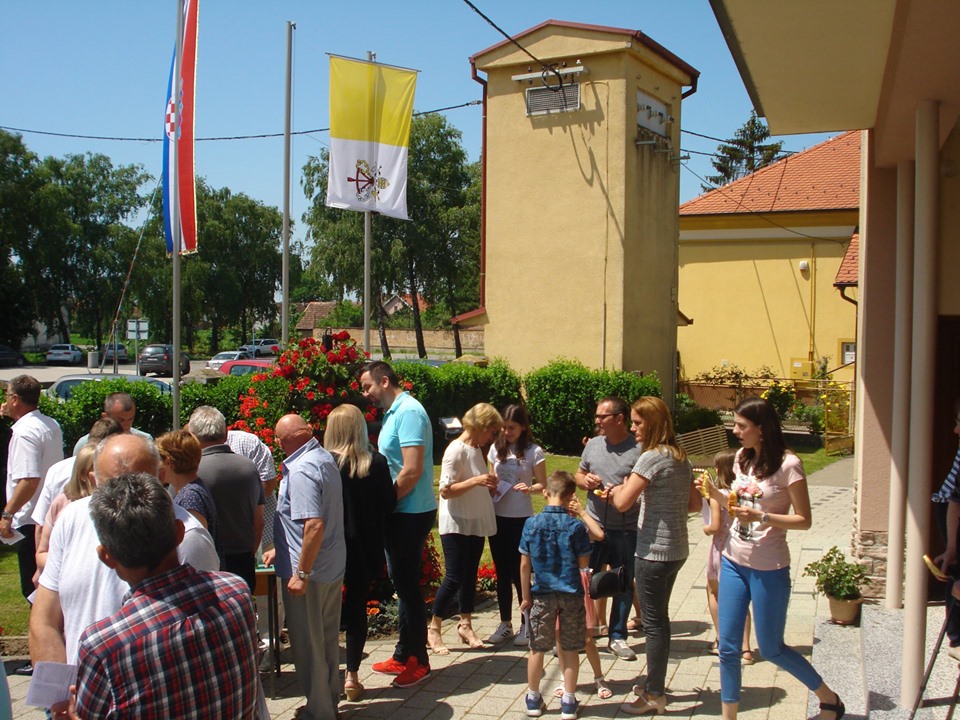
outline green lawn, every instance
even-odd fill
[[[20,594],[17,555],[9,546],[0,545],[0,625],[3,634],[10,636],[26,635],[28,626],[28,606]],[[827,456],[823,449],[798,452],[808,474],[816,471],[837,460],[839,458]],[[578,469],[579,457],[547,454],[547,471],[564,470],[573,473]],[[542,496],[533,496],[534,512],[539,512],[545,502]],[[480,564],[491,562],[489,547],[486,547]],[[435,527],[434,538],[439,551],[440,545]],[[585,502],[585,492],[578,491],[581,502]],[[435,468],[435,482],[439,477],[439,464]]]

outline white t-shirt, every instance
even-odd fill
[[[109,616],[121,607],[123,598],[130,586],[99,560],[96,549],[100,542],[88,510],[91,498],[87,497],[71,503],[59,516],[51,534],[47,563],[39,580],[40,585],[58,594],[63,618],[67,664],[77,663],[79,635],[91,624]],[[178,550],[179,561],[191,564],[198,570],[219,570],[219,562],[212,539],[196,518],[178,506],[174,507],[177,518],[184,522],[186,534]]]
[[[488,488],[484,486],[474,486],[463,494],[451,499],[445,499],[441,496],[439,507],[439,531],[441,535],[455,533],[474,536],[487,537],[496,534],[496,522],[492,498]],[[442,461],[440,483],[440,488],[477,476],[487,474],[488,469],[481,449],[468,446],[459,439],[454,439],[445,450]]]
[[[32,478],[40,478],[40,483],[31,498],[15,513],[12,528],[33,524],[32,511],[39,497],[47,471],[57,462],[63,459],[63,441],[61,428],[56,421],[35,410],[17,419],[13,426],[8,452],[6,494],[7,498],[12,497],[16,485],[21,479]]]
[[[539,446],[532,444],[525,449],[521,458],[517,458],[511,447],[504,462],[499,460],[496,447],[492,446],[489,451],[488,458],[499,481],[507,481],[514,485],[521,482],[529,486],[534,484],[533,476],[535,467],[545,462],[545,453]],[[495,514],[502,517],[529,517],[533,515],[532,499],[530,495],[510,490],[505,494],[494,504]]]
[[[47,513],[54,499],[62,492],[63,488],[70,478],[72,474],[76,458],[72,456],[54,464],[47,472],[43,482],[43,487],[32,512],[31,517],[34,523],[39,526],[44,525]]]

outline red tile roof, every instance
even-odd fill
[[[854,232],[837,273],[834,283],[834,287],[854,286],[858,285],[859,232]]]
[[[784,158],[749,175],[691,200],[680,206],[680,216],[730,214],[756,212],[785,212],[851,209],[859,208],[860,148],[860,131],[850,131],[827,140],[806,150]]]
[[[337,304],[335,301],[313,301],[308,303],[303,307],[301,316],[296,326],[297,330],[303,332],[310,332],[315,328],[320,326],[323,320],[332,313]]]

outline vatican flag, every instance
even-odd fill
[[[363,211],[375,211],[388,216],[407,220],[406,195],[408,149],[417,71],[335,56],[330,56],[330,143],[328,183],[326,205],[333,207]]]

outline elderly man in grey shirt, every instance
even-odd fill
[[[633,599],[634,571],[639,505],[620,513],[594,490],[604,492],[623,483],[641,454],[642,449],[628,429],[629,407],[620,397],[605,397],[598,403],[595,415],[595,422],[598,434],[585,445],[575,478],[578,486],[588,492],[587,512],[604,527],[605,539],[594,544],[589,566],[595,571],[606,565],[614,567],[623,566],[629,580],[629,591],[612,597],[609,624],[609,649],[621,659],[635,660],[636,655],[627,643],[627,623]]]
[[[276,425],[276,436],[286,457],[283,466],[274,531],[275,550],[264,552],[264,564],[275,563],[277,577],[287,582],[281,586],[297,679],[308,702],[299,717],[305,720],[336,720],[340,692],[338,640],[342,583],[346,564],[346,547],[344,537],[341,476],[332,456],[316,440],[309,425],[299,415],[291,414],[281,418]]]

